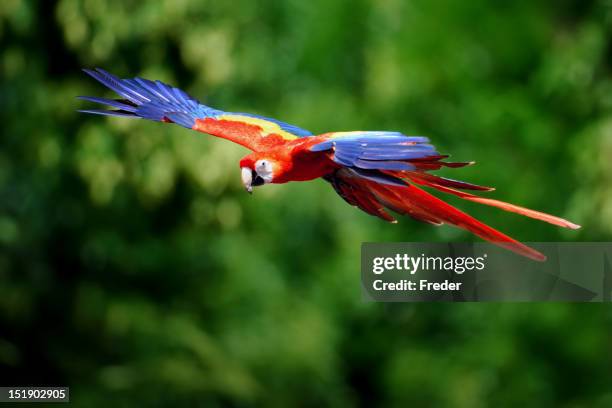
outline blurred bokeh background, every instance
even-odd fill
[[[320,133],[335,130],[394,130],[430,136],[439,149],[459,160],[476,160],[478,165],[442,174],[499,188],[490,196],[566,217],[584,226],[580,231],[566,231],[522,217],[450,198],[451,202],[523,241],[603,241],[612,239],[612,4],[609,0],[513,1],[396,0],[230,1],[176,0],[157,1],[93,0],[28,1],[2,0],[0,6],[0,378],[2,385],[58,384],[71,386],[72,402],[79,406],[232,406],[607,407],[612,406],[612,309],[599,304],[375,304],[360,300],[359,248],[363,241],[462,241],[474,238],[451,227],[434,228],[405,218],[397,225],[386,224],[346,205],[324,181],[260,188],[250,197],[241,186],[237,161],[247,152],[241,147],[175,126],[143,121],[89,116],[74,112],[91,105],[75,99],[75,95],[112,95],[80,71],[82,67],[102,67],[122,77],[141,76],[170,82],[218,109],[266,114]]]

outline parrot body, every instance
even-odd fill
[[[474,162],[444,162],[448,156],[439,154],[426,137],[404,135],[398,132],[376,131],[333,132],[317,135],[293,125],[254,114],[224,112],[202,104],[182,91],[158,81],[152,81],[140,78],[120,79],[101,69],[84,71],[119,95],[122,99],[110,99],[83,96],[79,98],[115,108],[115,110],[82,110],[81,112],[105,115],[133,117],[178,124],[184,127],[229,140],[253,151],[240,160],[242,182],[249,193],[255,187],[271,183],[279,184],[294,181],[307,181],[319,178],[326,180],[345,201],[369,214],[390,222],[397,222],[388,210],[434,225],[449,224],[465,229],[486,240],[532,259],[542,261],[546,257],[537,251],[490,227],[418,187],[425,186],[471,201],[496,207],[563,227],[575,229],[579,226],[561,218],[500,201],[482,197],[460,190],[489,191],[494,189],[434,175],[428,172],[445,167],[456,168],[470,165]]]

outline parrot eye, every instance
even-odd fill
[[[267,173],[271,172],[271,167],[270,163],[266,160],[260,160],[255,163],[255,170],[259,173]]]

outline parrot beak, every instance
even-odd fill
[[[241,170],[241,175],[242,181],[246,190],[248,193],[252,193],[253,189],[252,185],[253,177],[253,173],[254,173],[251,169],[246,167],[242,167]]]

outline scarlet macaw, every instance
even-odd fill
[[[443,167],[460,168],[474,162],[444,162],[450,156],[439,154],[426,137],[404,135],[398,132],[372,131],[334,132],[316,135],[296,126],[254,114],[225,112],[204,105],[181,90],[160,82],[140,78],[121,79],[99,68],[83,71],[122,97],[116,100],[83,96],[78,98],[112,107],[117,110],[81,110],[80,112],[113,116],[133,117],[172,123],[235,142],[253,151],[240,160],[242,182],[249,193],[256,187],[271,183],[284,183],[292,181],[305,181],[321,178],[329,182],[345,201],[369,214],[393,223],[397,222],[387,209],[433,225],[451,224],[469,231],[486,240],[530,258],[541,261],[546,259],[543,254],[490,227],[421,189],[415,185],[427,186],[471,201],[496,207],[563,227],[576,229],[580,226],[561,218],[500,201],[481,197],[460,190],[490,191],[494,189],[433,175],[427,172]]]

